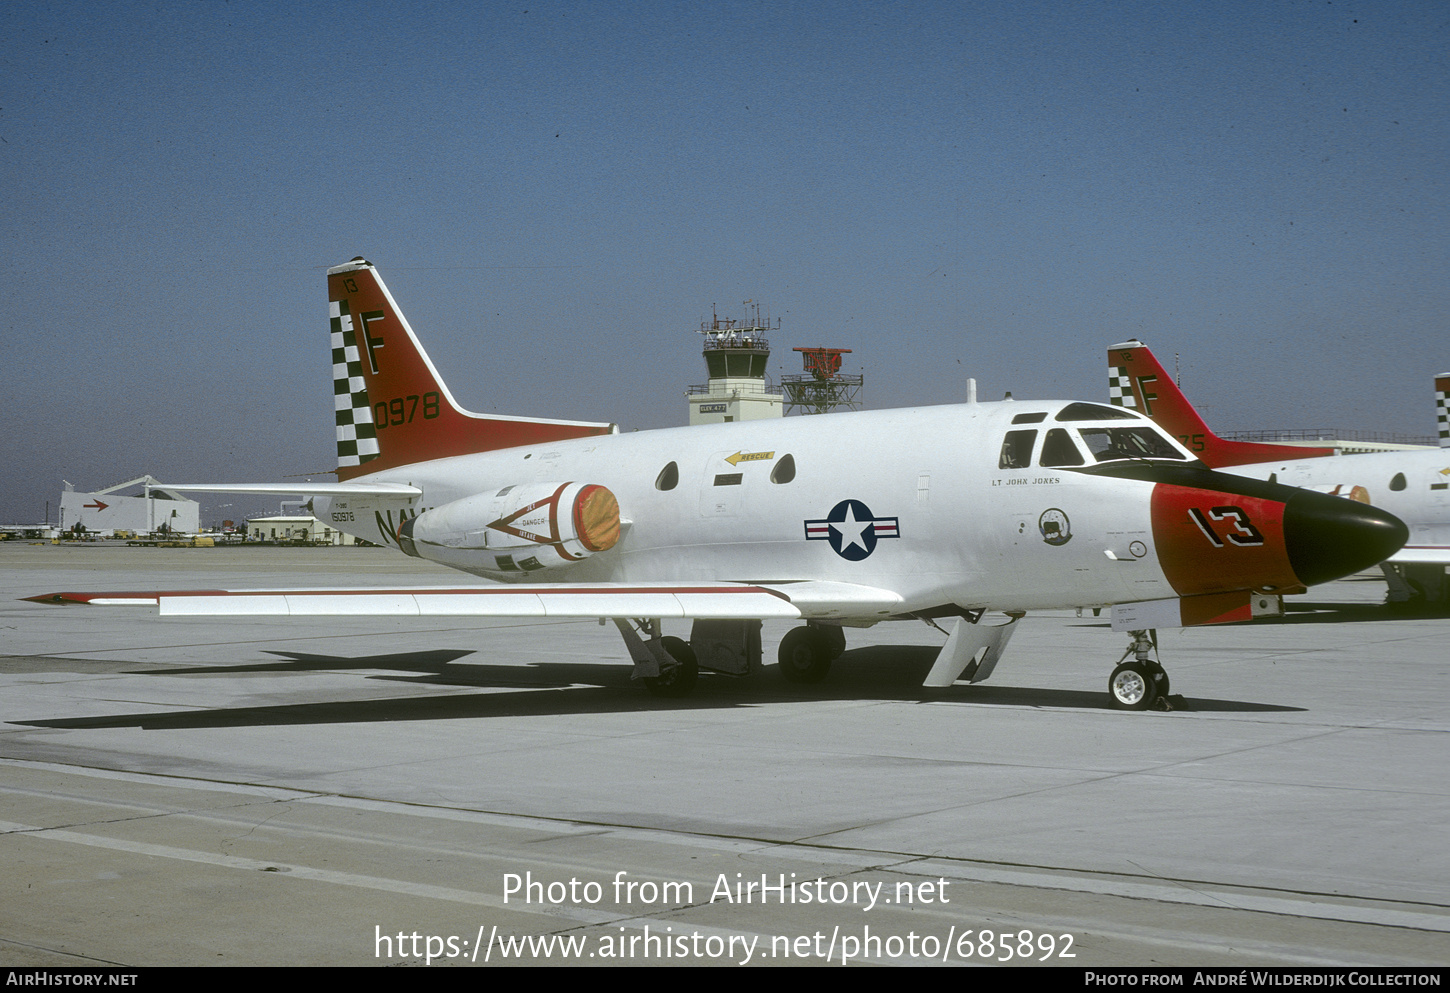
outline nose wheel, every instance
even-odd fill
[[[1166,707],[1170,684],[1168,676],[1161,664],[1150,657],[1150,653],[1156,651],[1156,631],[1132,631],[1133,640],[1109,678],[1108,687],[1111,705],[1116,709],[1141,711],[1149,709],[1160,702]],[[1133,659],[1126,659],[1129,654],[1135,655]]]
[[[1165,671],[1155,663],[1144,664],[1135,660],[1122,663],[1115,668],[1109,680],[1109,691],[1113,706],[1118,709],[1131,710],[1147,710],[1160,699],[1166,697],[1168,689],[1168,679]]]

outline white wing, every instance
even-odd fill
[[[106,606],[157,606],[164,616],[505,616],[549,618],[577,617],[749,619],[852,618],[884,618],[901,610],[902,598],[895,592],[852,584],[810,581],[777,583],[540,584],[390,589],[205,590],[138,592],[58,593],[26,598],[40,603]]]

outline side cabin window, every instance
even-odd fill
[[[1017,430],[1006,433],[999,460],[999,469],[1026,468],[1030,466],[1032,454],[1037,434],[1037,430]]]
[[[1185,456],[1174,448],[1166,439],[1148,427],[1121,427],[1117,428],[1081,428],[1080,435],[1097,462],[1125,459],[1160,459],[1185,460]]]
[[[1065,467],[1083,465],[1084,458],[1081,452],[1073,441],[1068,431],[1062,428],[1053,428],[1047,432],[1040,458],[1040,465],[1047,467]]]

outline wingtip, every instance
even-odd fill
[[[39,595],[18,599],[29,602],[35,602],[50,605],[99,605],[103,606],[130,605],[156,605],[161,594],[156,592],[74,592],[67,591]]]
[[[84,603],[88,602],[88,598],[85,594],[65,593],[50,593],[30,597],[18,598],[23,601],[50,604],[65,604]]]

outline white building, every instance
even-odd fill
[[[336,530],[329,525],[310,515],[280,516],[250,519],[246,523],[246,533],[249,540],[339,545],[354,545],[356,540],[353,536]]]
[[[182,495],[171,492],[149,475],[144,476],[94,492],[75,491],[67,481],[60,502],[60,531],[69,530],[79,523],[88,531],[109,533],[119,529],[144,534],[165,528],[173,532],[196,533],[199,527],[199,503]],[[137,486],[142,486],[142,494],[138,496],[119,495],[119,491]]]

